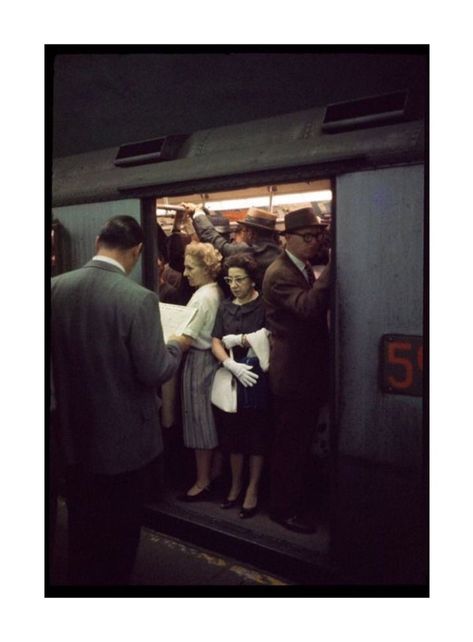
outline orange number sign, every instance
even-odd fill
[[[384,335],[382,338],[382,386],[384,391],[393,393],[417,395],[422,395],[423,350],[422,337],[417,336],[395,335]]]
[[[388,363],[401,365],[403,369],[403,376],[398,379],[392,376],[388,376],[388,381],[391,386],[398,389],[405,389],[410,387],[413,382],[413,366],[409,358],[409,353],[412,347],[410,343],[397,341],[388,344]]]

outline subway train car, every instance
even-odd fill
[[[330,317],[331,365],[331,402],[313,447],[314,474],[309,489],[319,530],[311,536],[292,533],[270,521],[264,511],[243,522],[215,503],[181,504],[175,500],[179,484],[184,487],[186,466],[191,477],[193,463],[179,447],[177,434],[173,435],[165,464],[175,479],[161,483],[160,496],[149,500],[145,523],[173,535],[291,578],[297,584],[325,587],[338,585],[359,586],[408,587],[412,594],[425,594],[428,583],[428,471],[427,392],[422,341],[426,330],[426,199],[425,154],[427,138],[424,113],[416,113],[404,91],[233,125],[124,144],[119,147],[54,159],[52,181],[52,218],[54,222],[55,272],[78,268],[91,257],[98,228],[113,214],[131,214],[142,223],[146,237],[142,259],[130,277],[157,291],[157,238],[161,204],[173,205],[183,201],[199,202],[235,220],[251,205],[270,208],[283,218],[287,209],[310,201],[331,224],[333,278]]]

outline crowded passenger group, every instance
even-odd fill
[[[216,501],[214,480],[222,477],[222,467],[229,464],[229,482],[218,502],[220,510],[236,510],[242,519],[252,518],[261,506],[261,480],[266,471],[269,489],[269,517],[293,532],[309,534],[317,527],[306,518],[304,470],[317,417],[328,396],[328,346],[330,255],[327,229],[309,205],[286,213],[283,232],[276,233],[276,215],[263,209],[251,208],[239,224],[238,241],[230,237],[229,221],[185,202],[168,236],[158,229],[158,294],[127,278],[139,260],[144,241],[142,228],[132,216],[114,216],[96,236],[96,254],[84,267],[53,277],[51,301],[51,422],[64,465],[65,493],[68,516],[68,583],[85,585],[129,583],[138,545],[149,470],[163,451],[162,425],[172,425],[178,415],[184,446],[193,452],[194,479],[179,498],[182,502]],[[158,301],[187,306],[194,313],[181,332],[164,338]]]
[[[292,531],[304,533],[313,532],[315,526],[304,519],[304,468],[319,411],[328,396],[328,316],[329,256],[327,227],[309,206],[286,214],[284,232],[276,232],[276,215],[265,210],[251,207],[240,224],[241,240],[231,239],[230,221],[189,203],[182,203],[183,210],[176,213],[171,234],[166,238],[162,231],[158,245],[160,276],[159,294],[162,301],[178,302],[197,309],[192,321],[182,332],[189,346],[180,382],[181,413],[184,445],[195,452],[195,482],[178,499],[187,502],[217,499],[215,481],[221,476],[223,463],[229,462],[231,479],[220,504],[222,510],[237,508],[242,519],[251,517],[258,511],[260,482],[263,470],[267,466],[270,495],[270,518]],[[165,408],[168,402],[165,388],[163,392]]]

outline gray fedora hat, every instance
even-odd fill
[[[312,207],[302,207],[304,208],[297,209],[287,213],[284,220],[285,228],[281,234],[290,233],[306,227],[315,227],[322,230],[327,229],[328,225],[321,221],[320,217],[318,217]]]

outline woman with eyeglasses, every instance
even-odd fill
[[[268,443],[269,425],[269,392],[267,376],[245,336],[262,329],[265,325],[265,316],[263,302],[255,288],[255,277],[259,266],[249,254],[237,254],[227,258],[223,265],[227,273],[225,280],[228,284],[234,298],[225,300],[220,304],[212,334],[212,351],[217,360],[232,373],[237,382],[237,413],[226,413],[215,407],[215,413],[220,447],[223,452],[230,455],[230,464],[232,476],[231,486],[220,508],[228,509],[237,505],[242,497],[240,517],[247,518],[256,514],[258,503],[258,488]],[[247,488],[243,488],[244,457],[248,457],[249,471]]]
[[[211,352],[211,333],[223,294],[216,281],[221,268],[221,255],[211,244],[193,242],[186,247],[184,261],[184,276],[195,291],[186,306],[196,308],[196,314],[181,333],[189,340],[191,347],[187,354],[182,377],[182,414],[184,445],[195,450],[196,476],[195,482],[185,495],[178,497],[182,501],[192,502],[209,499],[212,463],[214,451],[218,444],[218,437],[210,397],[211,387],[215,371],[218,365]]]

